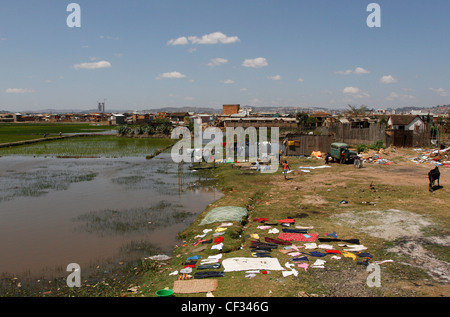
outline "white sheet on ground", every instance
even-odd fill
[[[230,258],[222,260],[222,264],[224,268],[224,272],[240,271],[255,270],[284,270],[284,269],[276,258],[258,258],[238,257]]]

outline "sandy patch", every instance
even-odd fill
[[[411,262],[410,265],[424,269],[436,280],[449,283],[450,281],[450,263],[438,259],[424,249],[421,243],[426,242],[422,240],[413,238],[411,239],[407,239],[400,241],[393,247],[387,250],[390,252],[399,253],[408,256]],[[439,237],[432,242],[440,242],[448,246],[450,240],[450,236],[445,238]]]
[[[388,210],[377,210],[361,212],[349,211],[332,217],[366,233],[374,237],[392,241],[402,237],[418,237],[422,236],[422,230],[426,227],[432,224],[423,216],[408,211],[404,211],[393,209]]]
[[[386,251],[409,257],[409,263],[403,263],[426,270],[431,277],[440,282],[450,282],[450,263],[438,259],[424,248],[424,245],[431,244],[449,247],[450,243],[450,236],[438,237],[423,237],[423,229],[433,224],[424,216],[412,212],[392,209],[388,210],[377,210],[362,212],[349,211],[332,217],[355,229],[366,233],[371,236],[391,241],[395,241],[395,245]]]

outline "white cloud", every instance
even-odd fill
[[[366,74],[371,73],[365,69],[361,67],[357,67],[353,72],[353,73],[358,75],[362,74]]]
[[[411,95],[401,94],[399,94],[395,92],[391,92],[389,96],[385,98],[388,100],[397,100],[406,101],[415,99],[415,97]]]
[[[276,76],[271,76],[267,78],[275,81],[281,80],[281,76],[279,75],[274,75]]]
[[[4,37],[2,37],[1,39],[0,37],[0,41],[6,41],[8,39]]]
[[[194,97],[188,96],[184,97],[184,100],[189,101],[195,100],[194,99]]]
[[[224,64],[228,62],[228,60],[223,58],[216,58],[212,59],[209,64],[207,65],[212,67],[214,66],[218,66],[222,64]]]
[[[234,84],[234,81],[229,79],[222,82],[225,84]]]
[[[297,82],[304,82],[304,79],[300,78],[299,79],[298,77]]]
[[[187,76],[183,74],[182,73],[174,71],[175,72],[168,72],[160,74],[157,78],[157,79],[164,78],[183,78]]]
[[[359,75],[363,74],[367,74],[371,73],[367,70],[361,67],[356,67],[355,70],[350,70],[350,69],[343,71],[342,70],[335,72],[335,74],[348,75],[352,74]]]
[[[200,38],[199,38],[195,36],[189,36],[188,38],[192,43],[193,44],[218,44],[216,43],[228,44],[238,42],[240,41],[238,37],[237,36],[233,36],[229,37],[226,35],[220,32],[216,32],[204,35]]]
[[[244,87],[245,88],[241,88],[240,91],[248,91],[248,89]]]
[[[447,96],[449,95],[447,91],[442,88],[428,88],[432,91],[436,93],[441,96]]]
[[[7,90],[6,88],[6,93],[13,93],[17,94],[30,93],[34,93],[35,91],[31,89],[15,88],[8,88]]]
[[[351,96],[355,98],[369,98],[370,96],[367,92],[363,91],[356,87],[349,86],[344,88],[343,91],[344,94]]]
[[[73,67],[76,69],[87,69],[91,70],[94,69],[111,68],[111,63],[107,61],[98,61],[100,62],[85,63],[75,64]]]
[[[241,41],[238,36],[228,36],[220,32],[213,32],[213,33],[202,35],[201,37],[193,36],[183,36],[176,39],[172,39],[167,42],[167,45],[185,45],[189,43],[194,44],[219,44],[217,43],[225,44],[229,44]]]
[[[188,44],[188,39],[184,36],[182,37],[180,37],[176,39],[173,39],[167,42],[167,45],[174,45],[172,46],[179,45],[184,45]]]
[[[384,84],[389,84],[398,82],[398,80],[392,76],[391,75],[387,75],[382,77],[381,76],[380,82]]]
[[[267,60],[265,58],[259,57],[258,58],[252,59],[245,59],[243,63],[242,62],[242,66],[246,67],[259,68],[268,66]]]

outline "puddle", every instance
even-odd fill
[[[23,274],[30,276],[49,275],[61,270],[62,276],[66,276],[65,268],[71,263],[77,263],[83,268],[107,261],[130,261],[160,253],[171,254],[174,246],[179,243],[176,235],[188,226],[210,203],[222,197],[222,193],[209,186],[191,186],[202,181],[186,164],[182,166],[172,162],[169,153],[162,153],[150,161],[143,157],[80,159],[68,158],[64,159],[20,156],[0,158],[0,247],[1,253],[0,274],[11,276]]]

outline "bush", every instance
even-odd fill
[[[382,148],[384,149],[386,148],[382,140],[379,140],[374,143],[370,145],[360,144],[359,143],[356,147],[358,153],[367,151],[368,149],[377,150],[377,151]]]

